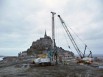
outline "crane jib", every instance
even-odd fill
[[[68,36],[74,47],[77,52],[82,59],[84,55],[83,54],[79,49],[75,41],[70,32],[62,18],[61,19],[60,15],[58,15],[59,18],[63,26],[63,27],[65,30]]]

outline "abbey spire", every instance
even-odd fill
[[[47,37],[46,31],[45,29],[45,33],[44,38]]]

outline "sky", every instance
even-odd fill
[[[27,50],[32,44],[32,42],[42,37],[44,37],[45,29],[47,33],[47,35],[51,37],[52,33],[52,29],[51,31],[52,25],[52,14],[50,13],[51,11],[56,12],[55,19],[55,33],[56,45],[59,47],[61,47],[67,50],[69,50],[76,54],[77,54],[65,32],[58,17],[57,16],[58,14],[61,15],[67,26],[71,28],[71,33],[74,37],[74,38],[82,52],[84,51],[84,45],[81,43],[86,44],[88,48],[86,51],[87,54],[89,54],[89,50],[91,50],[93,54],[103,54],[103,0],[0,0],[0,55],[18,55],[18,53]],[[79,37],[81,40],[82,38],[82,43],[79,42],[78,38],[76,38],[75,34],[72,33],[76,33]],[[71,49],[68,48],[68,44],[71,48]]]

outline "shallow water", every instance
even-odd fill
[[[3,60],[3,57],[0,57],[0,61]]]

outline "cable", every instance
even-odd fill
[[[81,38],[79,38],[78,34],[76,34],[73,30],[73,29],[68,26],[71,30],[79,39],[80,41],[81,39],[81,41],[85,46],[86,44],[86,42],[85,44]],[[89,50],[91,49],[87,46],[87,47]]]

